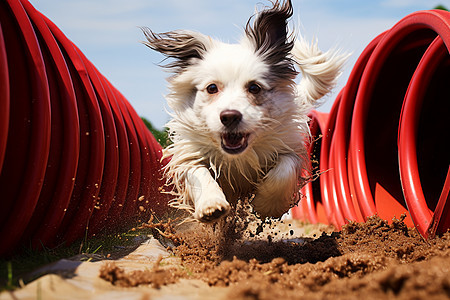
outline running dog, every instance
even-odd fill
[[[299,201],[299,190],[306,180],[302,175],[308,164],[305,142],[309,137],[308,111],[317,105],[317,100],[329,92],[335,84],[346,57],[336,51],[321,52],[316,43],[311,44],[289,32],[288,21],[293,14],[292,2],[288,1],[274,1],[271,7],[266,8],[250,18],[245,28],[245,34],[238,44],[227,44],[197,32],[181,30],[158,34],[147,28],[142,29],[146,38],[145,45],[172,60],[166,67],[174,73],[169,79],[170,94],[166,98],[173,115],[167,125],[173,143],[165,149],[165,157],[172,157],[166,167],[165,173],[173,186],[176,197],[171,203],[174,207],[190,209],[195,219],[204,222],[215,221],[226,215],[237,200],[252,195],[251,204],[260,217],[280,217]],[[297,85],[294,80],[300,72],[303,78]]]

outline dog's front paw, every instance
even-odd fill
[[[196,203],[194,218],[202,222],[213,222],[218,220],[222,217],[228,214],[231,208],[229,203],[225,199],[219,198],[210,198]]]

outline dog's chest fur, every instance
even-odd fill
[[[232,203],[236,203],[237,200],[252,196],[256,192],[258,184],[262,181],[265,175],[270,170],[271,166],[267,166],[262,170],[256,170],[256,168],[249,166],[246,169],[246,173],[242,174],[236,166],[232,164],[228,164],[230,165],[225,166],[222,171],[216,179],[216,180],[221,187],[227,199]],[[211,175],[214,176],[214,174],[211,170]]]

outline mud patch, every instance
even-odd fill
[[[100,278],[110,282],[114,285],[122,287],[135,287],[139,285],[148,285],[154,288],[160,288],[161,286],[171,284],[177,282],[179,278],[183,277],[179,270],[175,268],[169,268],[165,269],[158,267],[163,257],[160,257],[151,269],[127,272],[122,268],[113,263],[109,263],[100,269]]]
[[[215,226],[195,224],[175,229],[172,223],[152,223],[142,225],[156,229],[154,235],[168,248],[179,261],[178,265],[172,265],[162,268],[160,259],[152,268],[128,272],[111,264],[103,266],[101,277],[117,285],[129,287],[148,285],[157,288],[163,285],[169,285],[181,279],[200,280],[212,287],[229,287],[225,298],[248,299],[296,299],[300,298],[315,299],[378,299],[382,298],[401,299],[444,299],[450,297],[450,233],[426,242],[414,229],[407,228],[401,219],[389,223],[377,217],[370,217],[366,223],[351,223],[343,227],[340,232],[334,232],[323,226],[321,234],[313,233],[307,235],[302,227],[309,226],[291,221],[273,221],[263,222],[252,219],[250,215],[238,214]]]

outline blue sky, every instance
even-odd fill
[[[33,5],[53,21],[84,53],[94,64],[127,98],[139,115],[146,117],[157,127],[162,128],[169,118],[166,112],[166,105],[163,95],[167,93],[165,78],[170,75],[157,65],[163,58],[161,54],[155,53],[140,43],[144,39],[139,27],[146,26],[157,32],[164,32],[176,29],[188,29],[195,30],[227,42],[237,42],[241,36],[247,20],[255,11],[255,7],[261,7],[270,3],[265,0],[224,0],[220,1],[202,0],[126,0],[29,0]],[[375,0],[371,1],[351,0],[293,0],[294,14],[291,25],[299,30],[309,40],[317,38],[323,51],[336,46],[346,52],[353,53],[348,62],[336,88],[319,110],[329,111],[336,95],[344,85],[354,63],[363,49],[375,36],[391,27],[404,16],[417,10],[430,9],[440,4],[450,7],[450,0]]]

